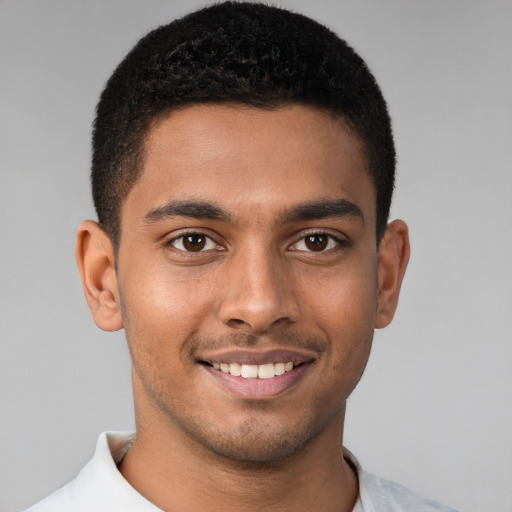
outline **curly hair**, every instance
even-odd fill
[[[238,103],[268,109],[295,103],[314,107],[341,117],[349,124],[362,142],[369,172],[376,191],[376,234],[379,241],[386,228],[394,185],[395,153],[390,118],[379,86],[363,60],[347,43],[327,28],[305,16],[272,6],[247,2],[224,2],[199,10],[152,31],[140,40],[119,65],[106,84],[97,107],[92,139],[93,145],[91,181],[94,202],[99,222],[117,248],[120,240],[120,212],[123,201],[139,177],[143,167],[145,138],[152,123],[175,109],[189,104],[210,103]]]

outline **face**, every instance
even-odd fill
[[[342,424],[345,402],[360,378],[369,355],[376,317],[378,292],[378,256],[375,231],[375,193],[358,140],[342,121],[305,106],[289,106],[270,111],[248,107],[212,105],[188,107],[171,115],[152,128],[147,141],[143,173],[122,206],[117,282],[122,308],[122,318],[133,362],[136,409],[145,411],[143,425],[162,424],[215,453],[239,460],[264,461],[282,459],[297,452],[335,424]]]

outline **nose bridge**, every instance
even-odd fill
[[[224,291],[222,295],[219,313],[221,320],[226,324],[232,327],[243,324],[248,325],[255,331],[260,332],[265,331],[277,322],[296,322],[298,314],[298,307],[287,273],[285,260],[281,255],[266,244],[258,243],[253,243],[240,248],[231,256],[226,281],[223,285]]]

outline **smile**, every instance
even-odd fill
[[[305,379],[318,356],[317,352],[311,349],[287,348],[278,348],[266,349],[225,347],[226,348],[198,353],[196,361],[216,384],[223,390],[233,396],[251,400],[267,400],[272,399],[296,386]]]
[[[294,362],[281,362],[261,364],[243,364],[235,362],[231,363],[227,363],[213,362],[212,365],[215,370],[219,370],[224,373],[239,377],[257,379],[268,379],[276,377],[294,369]]]

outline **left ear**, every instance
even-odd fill
[[[409,259],[410,253],[410,245],[407,225],[402,220],[396,220],[388,224],[387,229],[379,245],[378,280],[378,299],[375,326],[377,328],[383,328],[389,325],[393,318],[398,302],[399,294],[402,282]]]

